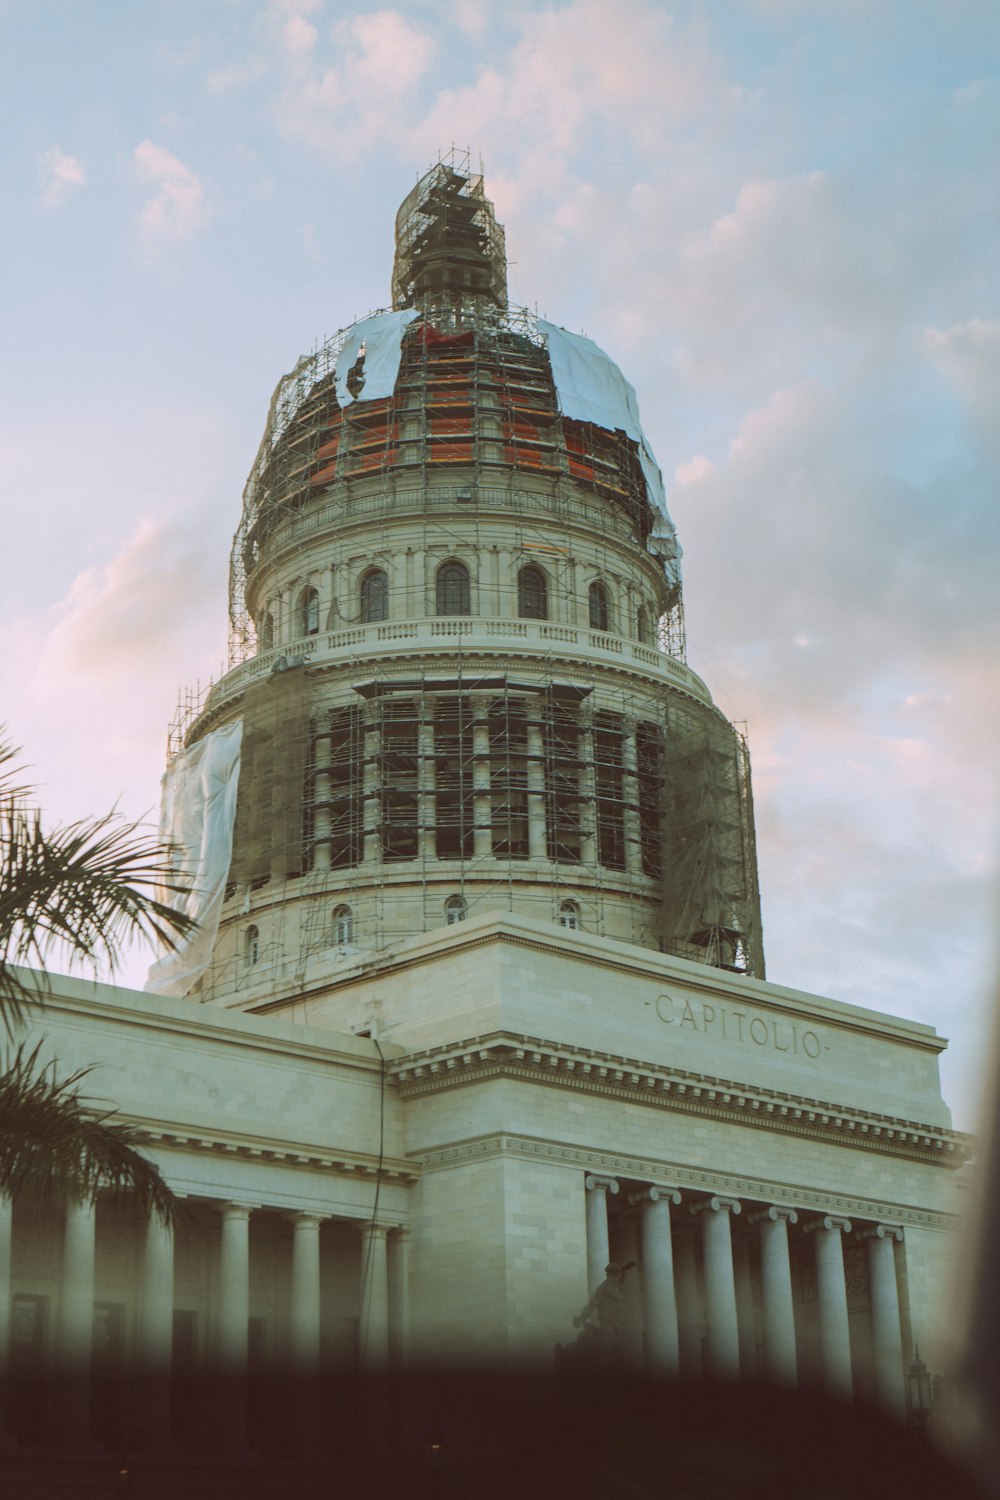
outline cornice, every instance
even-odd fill
[[[809,1014],[814,1023],[849,1032],[939,1055],[948,1043],[927,1027],[923,1035],[908,1030],[902,1035],[895,1017],[879,1018],[885,1024],[870,1024],[863,1019],[866,1013],[859,1008],[846,1015],[826,1007],[814,1008],[817,998],[783,991],[764,980],[742,979],[739,997],[756,1008],[784,1015],[791,1011]],[[448,947],[425,948],[417,952],[376,955],[368,961],[363,974],[353,973],[342,980],[343,989],[354,983],[424,964],[492,943],[501,942],[567,958],[566,938],[554,930],[552,936],[529,933],[505,925],[471,933],[468,937],[456,935],[457,924],[448,930]],[[570,957],[577,962],[591,962],[610,970],[682,988],[729,1003],[738,995],[721,980],[721,974],[710,965],[689,965],[698,976],[657,971],[653,966],[665,957],[654,950],[641,950],[646,962],[630,960],[603,947],[599,950],[585,946],[589,934],[577,932]],[[253,1008],[261,1013],[289,1002],[283,1000]],[[316,984],[315,989],[330,989],[328,981]]]
[[[588,1049],[575,1047],[518,1034],[497,1032],[456,1044],[432,1048],[397,1059],[389,1068],[404,1101],[453,1087],[480,1083],[500,1076],[741,1125],[950,1168],[960,1167],[972,1153],[972,1141],[962,1133],[910,1120]]]
[[[862,1219],[953,1232],[959,1227],[960,1215],[912,1207],[908,1204],[825,1191],[795,1183],[694,1168],[675,1161],[606,1152],[596,1148],[570,1146],[544,1138],[508,1132],[495,1132],[412,1154],[424,1173],[499,1156],[521,1156],[579,1169],[653,1182],[668,1182],[685,1192],[712,1192],[823,1213],[833,1211]]]
[[[133,1126],[142,1144],[147,1147],[160,1147],[291,1167],[306,1167],[310,1170],[407,1185],[419,1179],[419,1171],[411,1161],[397,1158],[384,1158],[380,1164],[377,1156],[262,1137],[258,1138],[197,1129],[182,1125],[153,1125],[122,1113],[115,1118]]]

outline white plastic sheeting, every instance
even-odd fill
[[[419,315],[415,308],[372,315],[355,325],[348,331],[337,359],[335,378],[335,389],[338,402],[344,408],[356,400],[363,401],[384,399],[392,396],[398,374],[401,356],[401,344],[406,328]],[[363,385],[359,396],[355,398],[347,388],[347,377],[364,345]]]
[[[173,848],[172,864],[178,882],[186,888],[186,895],[178,904],[199,923],[197,930],[152,965],[145,988],[156,993],[185,996],[208,967],[217,934],[232,850],[243,728],[242,720],[213,732],[174,758],[164,776],[160,825],[160,840]]]
[[[546,340],[558,403],[562,415],[571,420],[587,422],[608,430],[620,430],[636,442],[650,502],[658,515],[651,534],[651,548],[662,556],[667,579],[672,583],[679,583],[680,546],[667,510],[662,475],[641,426],[635,390],[611,359],[591,340],[540,319],[535,326]]]

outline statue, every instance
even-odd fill
[[[625,1301],[623,1282],[625,1273],[636,1265],[634,1261],[623,1264],[612,1262],[606,1266],[605,1278],[595,1290],[580,1314],[573,1319],[574,1327],[582,1329],[577,1346],[603,1360],[615,1359],[623,1353]],[[596,1326],[588,1321],[596,1316]]]

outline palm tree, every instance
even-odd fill
[[[46,966],[53,955],[116,972],[127,941],[139,935],[171,945],[194,928],[194,920],[162,899],[182,889],[172,878],[167,854],[134,823],[120,821],[114,814],[47,830],[15,763],[19,751],[0,739],[0,1017],[10,1042],[33,1008],[44,1001],[49,985]],[[107,1109],[81,1097],[79,1086],[89,1068],[59,1080],[54,1063],[42,1064],[39,1044],[28,1050],[23,1044],[10,1050],[0,1073],[0,1191],[40,1205],[58,1199],[92,1198],[99,1188],[132,1199],[139,1210],[173,1222],[177,1203],[156,1167],[136,1149],[137,1132]]]

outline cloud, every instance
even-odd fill
[[[221,95],[229,93],[255,81],[262,76],[265,70],[264,58],[252,57],[241,62],[235,62],[213,70],[206,76],[206,91],[212,95]]]
[[[203,545],[195,527],[144,520],[115,557],[107,564],[80,572],[58,609],[46,644],[46,662],[56,676],[83,679],[133,678],[149,667],[152,658],[162,653],[166,643],[191,634],[194,622],[200,623],[209,601],[217,608],[219,593],[218,566],[206,564]]]
[[[145,203],[140,214],[139,224],[141,238],[148,249],[155,249],[168,242],[180,243],[191,239],[208,221],[210,214],[203,185],[194,172],[166,149],[146,139],[134,150],[133,159],[136,173],[140,181],[155,186],[156,192]]]
[[[995,435],[1000,403],[1000,322],[977,318],[942,331],[930,327],[923,332],[922,345],[925,352],[968,405],[973,414],[987,421],[991,432]]]
[[[314,36],[308,46],[288,43],[288,16],[281,17],[282,34],[295,66],[278,106],[278,122],[286,133],[333,157],[350,157],[380,141],[399,136],[412,106],[414,91],[430,65],[435,46],[429,34],[415,26],[396,10],[380,10],[343,20],[333,27],[331,38],[336,61],[326,67],[312,56]]]
[[[44,179],[40,200],[46,207],[59,207],[78,188],[83,186],[87,180],[86,172],[79,158],[65,153],[59,147],[52,147],[42,155],[41,163]]]

